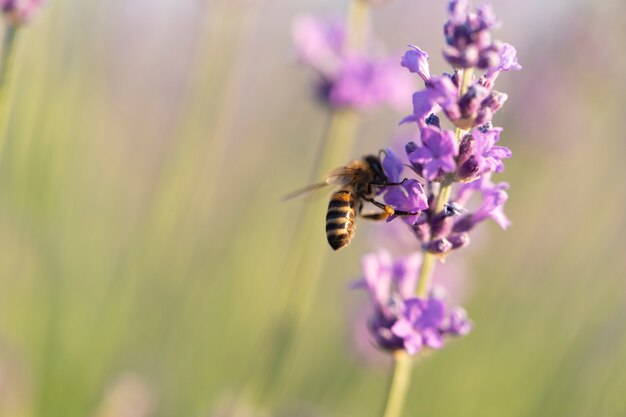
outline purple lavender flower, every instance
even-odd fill
[[[301,62],[311,67],[322,75],[330,77],[337,73],[341,66],[341,57],[344,53],[345,31],[343,24],[339,21],[329,19],[325,20],[319,19],[309,16],[302,16],[295,19],[292,27],[293,39],[298,56]]]
[[[489,69],[497,67],[500,63],[502,44],[498,41],[492,41],[490,30],[497,26],[497,21],[490,5],[481,5],[476,12],[470,12],[467,1],[454,0],[449,3],[449,19],[444,26],[447,45],[443,51],[443,55],[450,64],[456,67],[463,68],[476,67],[480,69]]]
[[[43,6],[44,0],[0,0],[0,7],[5,15],[13,25],[18,25],[26,23],[31,20],[34,14]]]
[[[415,148],[408,156],[411,163],[422,167],[422,176],[428,180],[433,180],[440,175],[440,172],[454,172],[456,168],[454,157],[458,152],[458,148],[454,133],[448,130],[442,130],[432,126],[425,126],[421,131],[421,137],[423,145]]]
[[[510,70],[518,71],[522,69],[522,67],[518,62],[516,49],[511,45],[507,43],[503,43],[500,52],[500,64],[496,67],[489,70],[485,75],[485,79],[482,83],[489,89],[491,89],[496,79],[501,72],[512,71]]]
[[[469,333],[472,329],[472,325],[471,321],[467,318],[467,312],[461,307],[456,307],[450,311],[450,313],[445,328],[448,333],[455,335],[465,335]]]
[[[416,179],[409,179],[400,185],[386,187],[386,191],[384,197],[384,201],[398,211],[402,211],[415,214],[401,217],[409,225],[415,224],[418,220],[421,212],[428,208],[427,198],[422,186]],[[392,215],[387,220],[388,222],[397,217],[396,215]]]
[[[409,354],[414,355],[420,351],[423,347],[429,347],[435,349],[442,348],[444,343],[441,330],[445,312],[445,307],[441,301],[433,298],[426,300],[415,298],[407,300],[404,304],[404,308],[400,317],[391,328],[392,333],[403,340],[403,346]]]
[[[416,253],[394,261],[387,252],[377,252],[363,257],[362,263],[364,278],[356,282],[353,288],[367,288],[374,308],[374,313],[369,322],[369,329],[379,347],[388,350],[405,349],[411,356],[417,353],[424,347],[438,349],[444,346],[444,337],[467,334],[469,329],[466,318],[459,316],[458,309],[452,311],[450,315],[446,316],[446,307],[442,300],[432,296],[427,299],[413,297],[418,271],[421,264],[421,255]]]
[[[361,110],[369,109],[385,103],[400,109],[404,107],[413,85],[412,78],[401,69],[394,58],[378,57],[365,53],[357,54],[346,49],[346,35],[344,25],[336,21],[327,21],[310,17],[301,17],[295,20],[293,28],[294,42],[300,61],[314,70],[318,76],[317,95],[323,102],[333,108],[355,108]]]
[[[470,231],[477,224],[488,218],[492,218],[499,225],[504,229],[510,227],[510,222],[503,211],[503,207],[508,199],[508,195],[506,191],[510,186],[505,182],[494,184],[490,178],[490,174],[486,174],[475,181],[461,185],[457,191],[455,201],[459,204],[465,204],[475,192],[479,192],[482,196],[482,202],[478,209],[474,212],[463,217],[456,221],[452,231],[458,233]]]
[[[389,182],[400,182],[401,178],[401,174],[404,169],[404,165],[400,159],[391,148],[385,148],[385,156],[382,162],[384,172]]]
[[[406,51],[401,61],[401,66],[407,68],[410,72],[418,74],[425,82],[430,80],[430,72],[428,63],[429,55],[418,47],[414,45],[409,45],[410,50]]]
[[[508,148],[495,145],[500,139],[501,128],[486,127],[474,129],[471,134],[475,141],[475,156],[479,172],[482,174],[489,172],[501,172],[505,169],[502,160],[512,157],[512,153]]]

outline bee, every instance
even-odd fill
[[[367,155],[362,158],[351,162],[344,167],[340,167],[330,172],[324,182],[311,185],[288,195],[284,198],[289,199],[314,190],[328,186],[334,186],[338,188],[331,196],[326,215],[326,234],[328,242],[333,250],[338,250],[349,245],[356,231],[356,215],[371,220],[383,220],[393,215],[404,216],[418,214],[393,209],[392,207],[375,200],[376,193],[383,187],[403,184],[406,180],[397,183],[389,182],[383,170],[380,156]],[[381,211],[370,213],[362,213],[364,202],[368,202],[379,208]]]

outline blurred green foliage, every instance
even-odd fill
[[[343,252],[329,254],[317,290],[311,294],[311,314],[300,324],[286,370],[273,384],[274,398],[251,404],[247,392],[259,359],[279,347],[265,344],[285,281],[283,276],[302,203],[280,203],[280,196],[308,182],[315,152],[328,116],[310,100],[310,75],[298,68],[290,48],[289,23],[297,12],[343,13],[345,5],[327,1],[105,1],[53,0],[20,35],[13,82],[15,92],[0,173],[0,416],[208,416],[235,403],[253,409],[271,407],[286,416],[376,416],[384,398],[387,370],[361,361],[353,351],[350,327],[362,294],[348,292],[348,282],[359,275],[359,256],[376,245],[367,238],[371,225],[360,224],[356,242]],[[623,2],[559,2],[546,8],[538,1],[523,3],[492,2],[505,24],[500,33],[517,46],[524,72],[500,77],[510,99],[496,123],[505,127],[503,141],[515,154],[501,178],[513,184],[507,210],[514,226],[504,233],[491,225],[466,253],[473,291],[466,305],[477,327],[471,335],[422,360],[414,373],[406,416],[621,416],[626,414],[626,256],[623,113],[626,106],[626,62],[619,42],[626,37]],[[434,72],[444,68],[438,55],[443,6],[397,0],[374,12],[374,26],[394,51],[414,42],[432,51]],[[400,115],[387,111],[364,115],[355,156],[388,145]],[[324,249],[323,202],[315,202],[321,209],[315,244]],[[116,410],[116,401],[127,405],[129,415]]]

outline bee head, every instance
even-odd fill
[[[387,182],[387,177],[384,172],[382,165],[381,160],[379,156],[371,155],[366,155],[364,159],[374,174],[374,181],[379,182]]]

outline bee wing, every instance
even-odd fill
[[[326,183],[339,187],[345,186],[350,184],[354,182],[356,177],[360,174],[360,170],[347,167],[340,167],[330,172],[326,179]]]
[[[359,171],[355,169],[346,167],[341,167],[330,172],[327,176],[324,182],[312,184],[292,192],[283,197],[283,201],[299,197],[311,195],[317,191],[330,186],[335,187],[342,187],[351,184],[359,173]]]
[[[324,188],[329,186],[330,184],[326,182],[311,184],[307,186],[300,189],[294,191],[284,196],[282,200],[284,201],[299,197],[311,195],[316,191]]]

